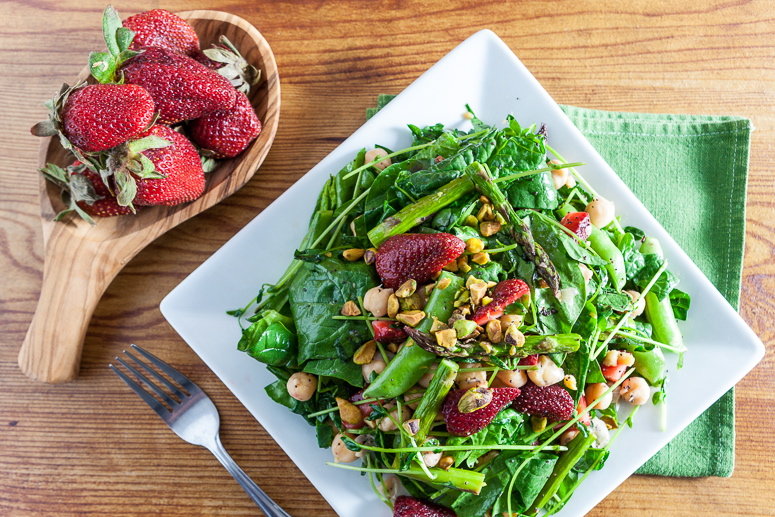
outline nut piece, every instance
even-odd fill
[[[404,422],[402,426],[410,436],[414,436],[419,432],[420,428],[420,419],[411,419]]]
[[[453,324],[453,329],[455,330],[457,338],[462,339],[472,335],[477,330],[477,326],[475,322],[471,320],[463,319],[457,319]]]
[[[495,219],[492,204],[486,203],[482,205],[477,214],[477,219],[480,221],[491,221]]]
[[[490,257],[488,253],[486,252],[480,252],[475,254],[471,257],[471,261],[476,263],[477,264],[482,265],[486,264],[490,261]]]
[[[472,303],[478,306],[486,294],[487,290],[487,282],[479,281],[474,283],[469,286],[471,304]]]
[[[353,358],[353,362],[359,365],[363,365],[367,364],[371,362],[375,354],[377,347],[376,340],[370,340],[365,343],[358,348],[355,352]]]
[[[517,327],[521,326],[524,318],[522,315],[517,315],[505,314],[499,318],[501,323],[501,328],[506,330],[509,326],[514,325]]]
[[[436,466],[444,470],[449,470],[449,468],[453,465],[455,461],[453,457],[448,455],[446,456],[442,456],[440,460],[438,462]]]
[[[362,422],[363,418],[363,414],[357,406],[347,400],[340,397],[335,397],[336,402],[338,407],[340,416],[342,421],[352,425],[356,425]]]
[[[462,395],[458,403],[457,409],[462,413],[471,413],[487,406],[493,400],[493,394],[492,390],[482,386],[469,389]]]
[[[451,278],[447,277],[445,277],[437,282],[435,286],[437,289],[442,290],[446,289],[451,283]]]
[[[387,305],[387,315],[391,318],[395,318],[400,310],[400,304],[399,300],[395,294],[391,293],[388,298]]]
[[[484,237],[488,237],[493,235],[497,233],[501,230],[501,222],[497,221],[484,221],[479,224],[479,231]]]
[[[376,259],[376,254],[377,250],[374,248],[368,248],[364,253],[364,262],[368,265],[370,265],[374,263]]]
[[[547,419],[546,417],[530,416],[530,424],[532,429],[534,433],[539,433],[546,429]]]
[[[383,317],[388,314],[388,299],[393,294],[393,290],[391,289],[380,287],[375,287],[368,290],[364,295],[363,304],[365,310],[370,312],[375,317]]]
[[[517,325],[511,323],[506,329],[504,340],[507,344],[517,347],[523,347],[526,340],[524,334],[519,330]]]
[[[580,432],[577,428],[568,428],[560,437],[560,446],[567,446]]]
[[[317,377],[311,374],[303,372],[297,372],[292,375],[289,378],[286,385],[289,395],[295,399],[303,402],[311,399],[317,389],[318,381]]]
[[[488,322],[485,327],[488,338],[492,343],[500,343],[503,339],[503,334],[500,321],[496,319]]]
[[[357,305],[354,301],[347,301],[342,308],[341,313],[344,316],[357,316],[361,315],[361,312]]]
[[[409,279],[402,284],[395,292],[395,295],[399,298],[405,298],[409,297],[414,294],[417,288],[417,281],[413,279]]]
[[[426,315],[424,311],[416,310],[412,310],[400,313],[396,315],[396,320],[402,323],[411,327],[415,327],[417,325],[424,319]]]
[[[454,347],[457,343],[458,332],[453,328],[451,329],[446,329],[440,330],[435,333],[436,340],[439,346],[448,349]],[[459,321],[465,321],[464,319]]]
[[[466,247],[466,251],[473,254],[480,252],[484,249],[484,244],[482,240],[474,237],[469,239],[465,241]]]
[[[343,252],[343,256],[346,260],[354,262],[360,259],[364,256],[365,250],[363,249],[348,249]]]

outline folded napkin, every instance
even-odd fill
[[[625,113],[600,111],[561,105],[565,113],[622,179],[733,306],[738,308],[744,249],[746,193],[751,129],[751,121],[742,117]],[[689,477],[713,476],[730,477],[734,467],[735,428],[734,423],[734,391],[730,390],[636,472],[643,474]],[[394,96],[380,94],[377,107],[367,110],[368,118],[389,102]],[[686,360],[692,360],[690,350]]]

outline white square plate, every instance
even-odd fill
[[[283,274],[306,230],[317,196],[327,178],[341,169],[362,148],[381,144],[397,150],[411,144],[407,124],[423,126],[441,122],[450,127],[471,128],[463,117],[464,107],[468,103],[485,123],[500,124],[511,113],[523,125],[547,123],[553,145],[567,160],[586,162],[581,173],[602,196],[615,201],[624,224],[637,226],[660,240],[671,269],[681,280],[681,289],[693,296],[689,320],[681,325],[688,351],[683,370],[671,372],[666,431],[660,431],[658,410],[648,405],[638,412],[635,428],[625,430],[619,437],[603,470],[593,473],[560,514],[565,517],[584,515],[756,365],[765,352],[759,339],[597,153],[525,67],[495,34],[486,30],[474,34],[438,62],[289,189],[163,299],[160,310],[173,327],[257,419],[342,517],[389,516],[391,512],[371,491],[367,479],[354,472],[324,466],[331,458],[330,450],[318,449],[313,427],[267,397],[263,388],[276,379],[261,364],[235,348],[241,334],[237,321],[225,312],[242,306],[256,295],[262,284],[273,283]],[[715,382],[705,382],[710,371]]]

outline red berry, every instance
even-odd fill
[[[123,65],[121,70],[127,83],[139,85],[145,88],[152,96],[159,114],[159,123],[171,124],[185,120],[195,119],[214,111],[231,109],[236,104],[237,92],[228,79],[191,58],[159,47],[148,47],[140,54],[130,59]]]
[[[200,157],[195,148],[182,134],[165,126],[157,124],[151,127],[149,131],[142,136],[154,135],[171,142],[170,146],[142,151],[142,154],[151,160],[155,166],[157,172],[165,177],[160,179],[137,179],[137,193],[133,203],[139,205],[175,205],[194,200],[203,193],[205,185],[205,179]]]
[[[489,304],[479,307],[475,312],[472,319],[478,325],[483,326],[489,321],[498,318],[502,316],[507,306],[517,301],[524,295],[529,293],[529,288],[524,281],[517,279],[510,279],[499,282],[494,288],[492,295],[492,300]]]
[[[577,405],[576,410],[578,414],[580,414],[585,411],[588,406],[585,395],[582,394]],[[591,426],[591,418],[588,411],[581,416],[579,421],[585,425]]]
[[[527,356],[520,359],[518,363],[520,365],[524,365],[533,366],[537,365],[539,361],[539,357],[538,354],[533,354],[528,356]]]
[[[558,384],[541,387],[529,382],[521,388],[521,394],[513,401],[513,406],[517,411],[534,416],[545,417],[553,421],[561,421],[570,419],[572,417],[574,408],[574,402],[569,392]]]
[[[90,204],[85,201],[77,201],[77,205],[88,214],[92,216],[103,217],[109,217],[128,214],[132,213],[132,209],[127,206],[120,206],[116,198],[104,182],[99,174],[85,167],[80,167],[80,161],[73,164],[74,168],[71,174],[71,182],[73,181],[72,176],[76,175],[83,176],[93,187],[98,199]]]
[[[455,236],[447,233],[437,233],[435,234],[402,234],[391,237],[385,241],[377,251],[375,265],[378,273],[385,287],[395,289],[407,280],[414,279],[420,284],[426,283],[446,265],[461,255],[465,248],[465,243]]]
[[[184,20],[172,12],[162,9],[154,9],[130,17],[123,21],[123,26],[135,32],[135,36],[129,48],[133,50],[137,50],[147,47],[158,47],[175,52],[192,56],[197,55],[200,49],[199,39],[193,28]]]
[[[458,404],[465,393],[471,390],[451,390],[447,395],[442,405],[441,412],[447,427],[447,431],[456,436],[469,436],[485,428],[495,417],[498,413],[520,394],[520,389],[516,388],[503,387],[499,388],[488,388],[492,393],[492,400],[486,406],[467,413],[459,411]]]
[[[229,158],[240,154],[260,134],[262,126],[247,96],[241,92],[237,92],[237,101],[232,109],[212,112],[190,122],[188,126],[190,138],[201,147],[212,152],[214,158]]]
[[[564,226],[577,235],[580,239],[585,240],[591,235],[592,227],[589,213],[585,212],[570,212],[564,216],[560,222]]]
[[[75,146],[86,152],[99,152],[116,146],[134,138],[147,128],[154,116],[154,102],[149,92],[140,86],[128,84],[94,84],[73,90],[69,95],[62,111],[63,134]]]
[[[611,382],[615,382],[619,380],[628,368],[627,364],[618,364],[611,366],[601,365],[601,371],[605,379]]]
[[[393,327],[391,321],[383,320],[376,320],[371,322],[374,332],[374,340],[380,343],[400,343],[406,340],[408,336],[403,327],[397,328]]]
[[[426,500],[422,500],[411,496],[398,496],[395,501],[393,511],[393,517],[457,517],[455,512],[451,509]]]

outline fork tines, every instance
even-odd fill
[[[156,397],[151,394],[133,379],[111,363],[109,366],[127,385],[163,418],[169,415],[170,411],[195,392],[202,391],[190,379],[139,346],[132,344],[131,348],[146,359],[150,363],[177,383],[181,387],[177,386],[143,361],[128,351],[123,352],[140,370],[118,356],[116,360],[144,384]],[[152,376],[169,391],[166,392],[146,376]]]

